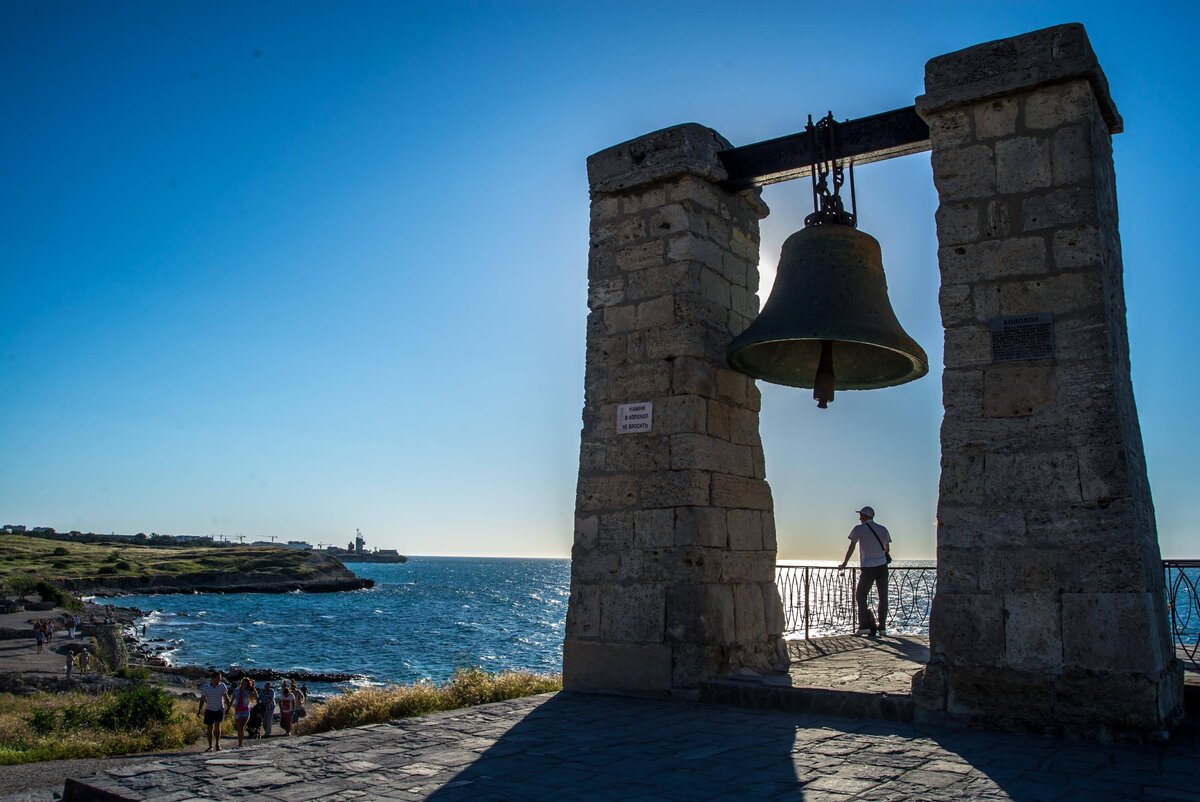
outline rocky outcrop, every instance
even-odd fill
[[[271,681],[284,677],[299,682],[311,682],[334,683],[363,679],[366,675],[336,672],[316,672],[300,670],[280,670],[268,668],[248,668],[234,665],[220,671],[228,679],[237,680],[246,675],[256,681]],[[176,676],[201,681],[209,676],[214,667],[183,665],[154,667],[153,671],[158,674]]]
[[[90,636],[93,641],[95,651],[110,671],[115,671],[128,665],[128,655],[121,627],[115,624],[83,624],[80,630],[84,636]]]
[[[330,592],[368,588],[374,585],[373,580],[355,577],[302,579],[260,574],[227,572],[206,572],[200,573],[143,577],[100,577],[89,580],[65,580],[60,583],[63,588],[79,595],[110,596],[132,594],[167,594],[205,592],[210,593],[283,593],[296,591],[311,592]]]
[[[283,593],[296,591],[311,592],[329,592],[364,589],[374,586],[373,580],[360,578],[334,558],[314,553],[302,566],[266,571],[213,571],[135,576],[102,576],[56,580],[54,584],[78,595],[112,596],[125,594],[226,593]]]

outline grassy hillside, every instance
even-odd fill
[[[39,580],[55,582],[60,580],[190,574],[215,571],[277,575],[291,579],[303,580],[337,564],[324,555],[292,549],[248,546],[216,547],[163,547],[98,545],[66,542],[15,535],[0,535],[0,585],[12,590],[31,586]]]

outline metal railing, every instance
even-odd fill
[[[827,566],[777,565],[777,583],[784,605],[786,634],[803,633],[804,639],[854,632],[858,627],[858,618],[854,595],[859,573],[857,568],[840,569]],[[927,634],[929,610],[936,587],[936,569],[931,567],[901,566],[891,565],[888,570],[889,601],[888,630],[895,633]],[[869,597],[872,608],[876,606],[876,597],[873,589]]]
[[[801,635],[805,639],[851,633],[858,629],[858,618],[854,595],[859,573],[857,568],[840,569],[829,566],[797,565],[777,565],[776,577],[785,612],[785,635]],[[1166,594],[1173,639],[1178,650],[1196,669],[1200,669],[1200,560],[1163,560]],[[889,632],[900,634],[928,634],[930,608],[936,591],[936,567],[893,565],[889,569],[889,612],[887,626]],[[873,589],[868,601],[873,609],[877,603]]]
[[[1167,600],[1173,636],[1177,649],[1188,659],[1193,667],[1200,670],[1200,597],[1197,590],[1200,585],[1200,560],[1163,560]]]

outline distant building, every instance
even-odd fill
[[[6,524],[2,529],[3,532],[9,534],[20,534],[24,533],[28,530],[25,525]]]
[[[381,555],[388,556],[398,556],[399,552],[395,549],[376,549],[374,553]]]
[[[296,541],[287,541],[287,543],[282,545],[288,548],[300,550],[312,550],[313,546],[309,543],[302,541]]]
[[[28,531],[32,533],[47,534],[55,534],[56,530],[52,527],[39,526],[41,527],[35,527]]]
[[[173,536],[176,543],[212,543],[213,539],[212,536],[193,535],[181,535],[183,534]]]

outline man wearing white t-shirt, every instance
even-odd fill
[[[887,528],[873,521],[875,513],[872,507],[865,506],[857,512],[861,522],[854,527],[848,537],[850,543],[845,557],[838,569],[844,569],[856,546],[859,550],[860,572],[855,595],[858,608],[859,631],[869,631],[871,637],[885,633],[886,619],[888,608],[888,565],[891,539]],[[872,583],[876,586],[879,602],[877,619],[867,604],[867,599]]]
[[[201,695],[200,712],[203,716],[208,740],[208,751],[220,751],[221,726],[225,710],[231,703],[229,688],[221,679],[221,673],[214,671],[210,676],[210,681],[201,685],[199,690]]]

